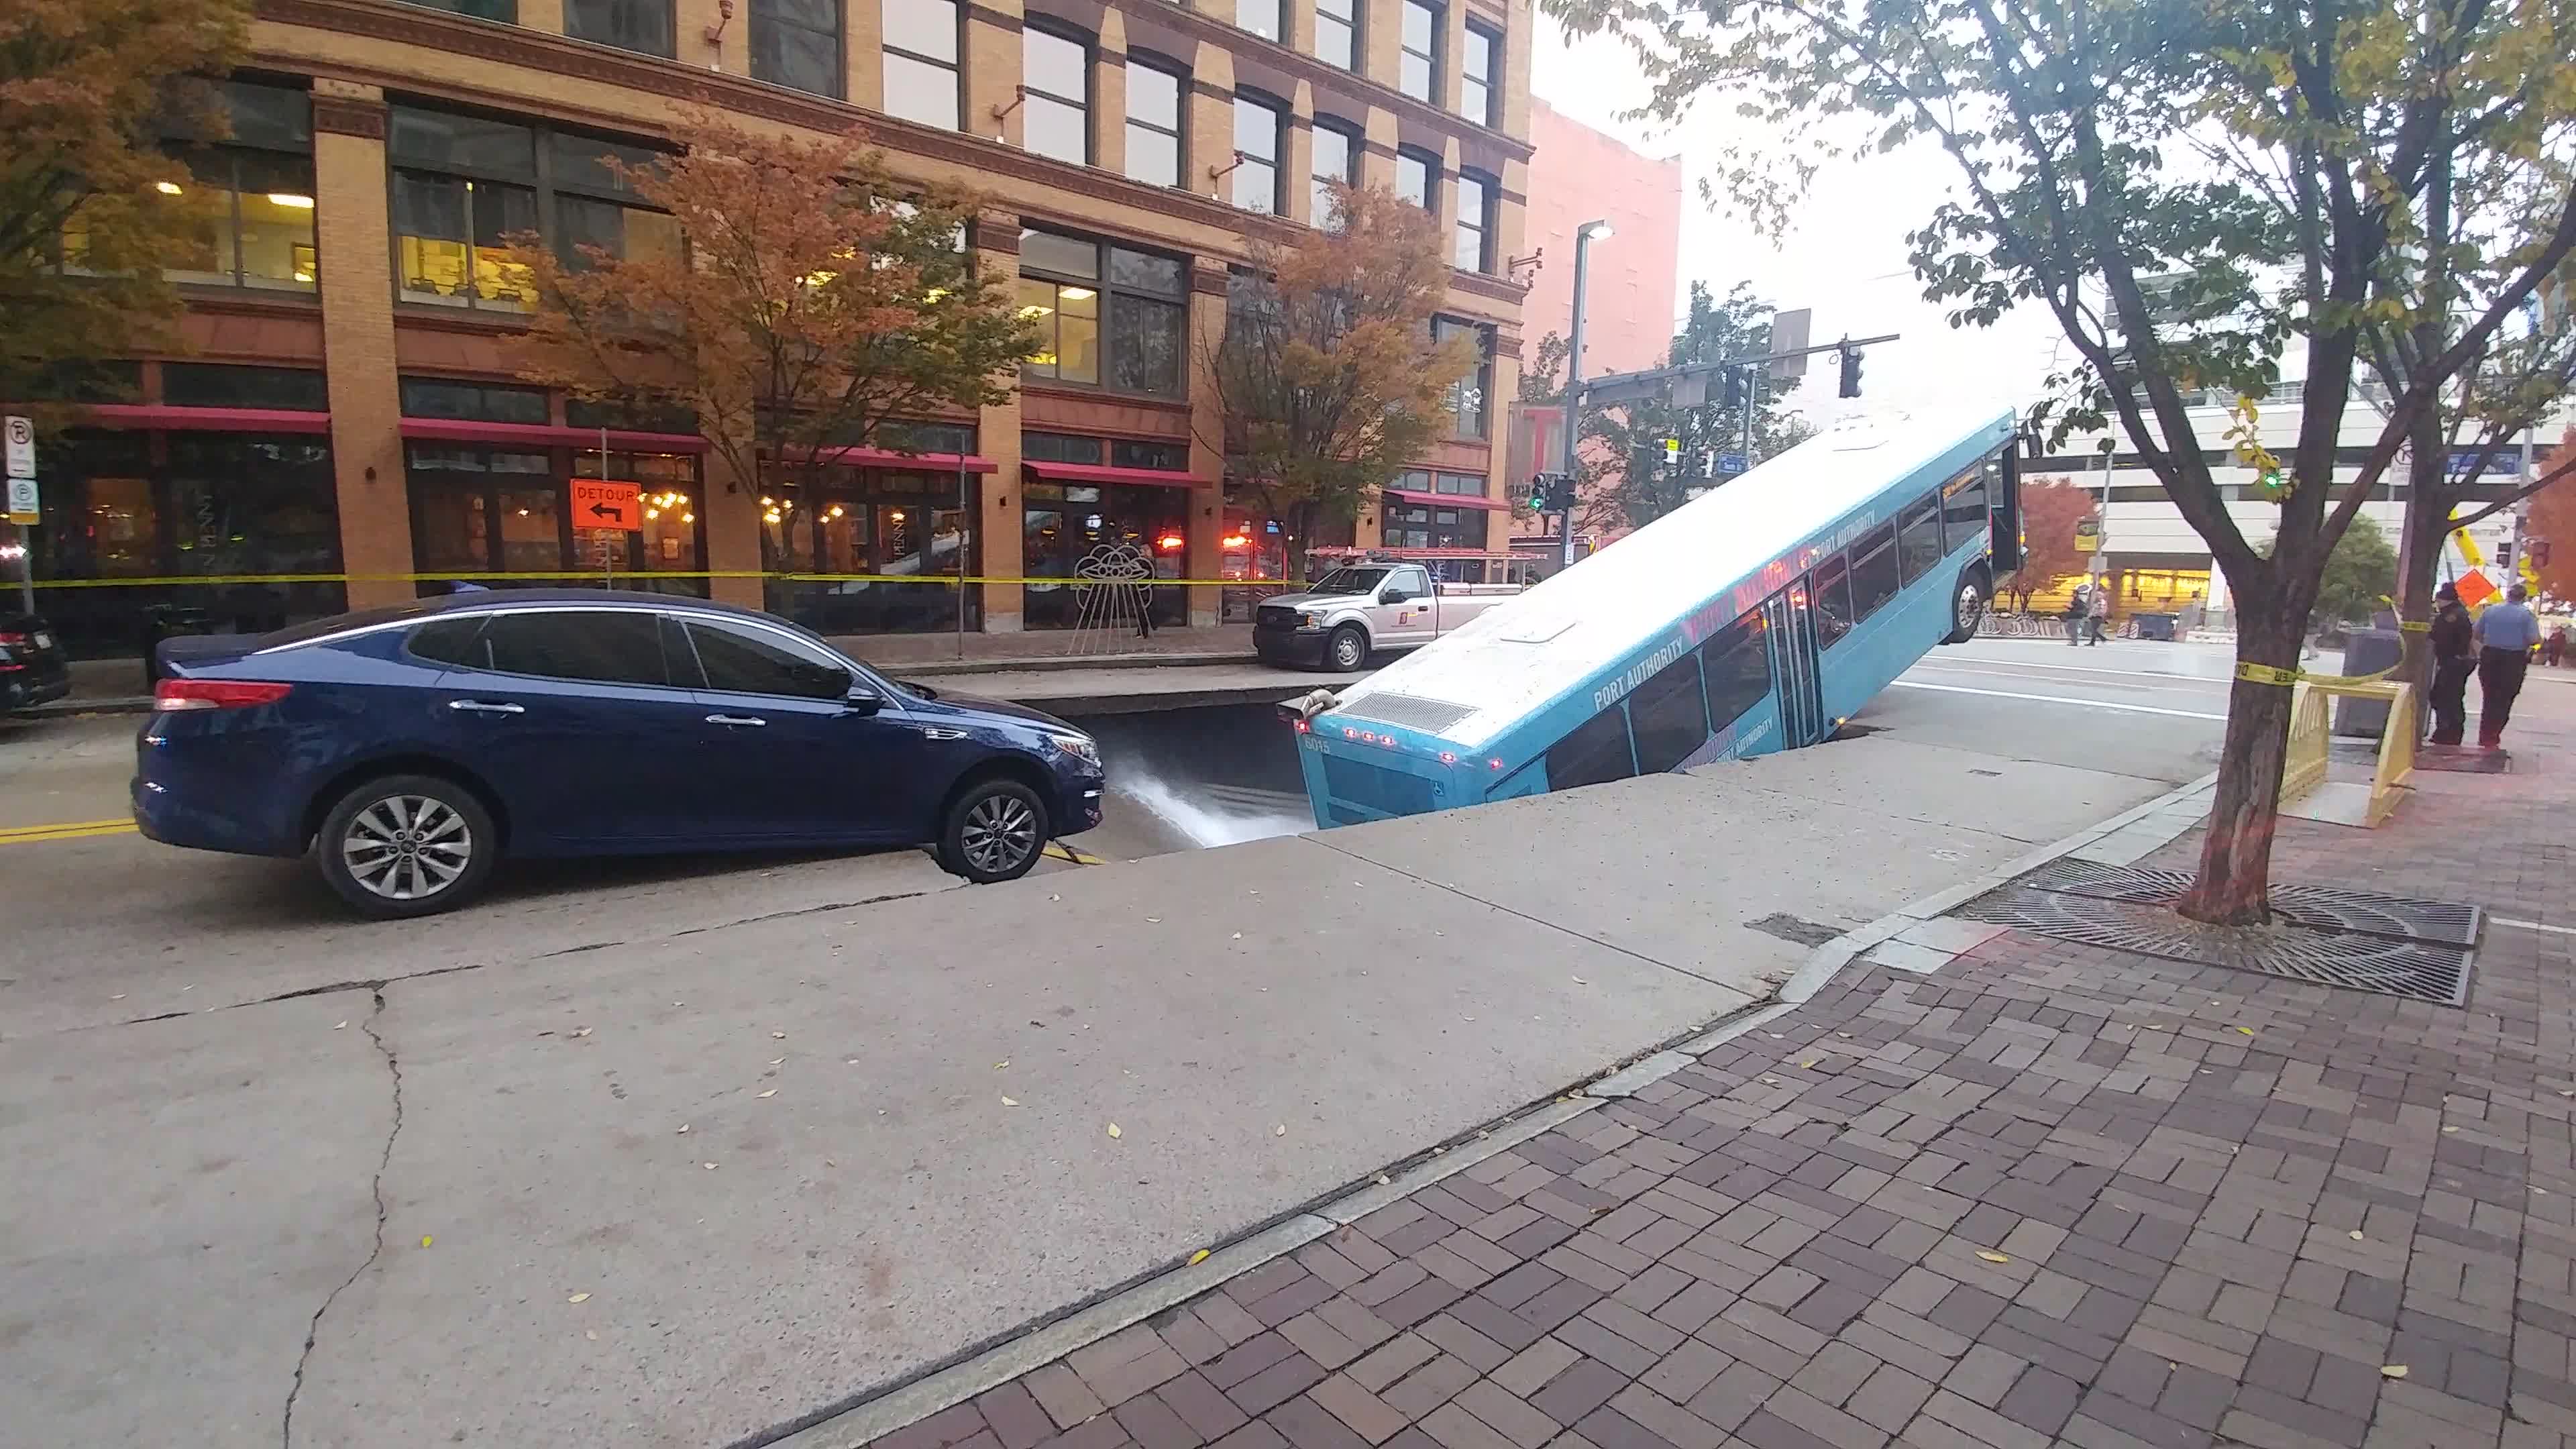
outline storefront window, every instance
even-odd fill
[[[182,363],[163,363],[163,401],[171,406],[325,412],[329,409],[324,373],[318,370],[279,367]]]
[[[338,573],[341,560],[329,444],[320,438],[176,432],[71,434],[40,454],[44,520],[34,532],[34,574],[38,580]],[[101,657],[136,653],[153,610],[171,606],[200,611],[199,629],[258,632],[345,609],[345,589],[339,583],[209,584],[47,591],[42,605],[76,656]]]
[[[1031,578],[1067,581],[1023,586],[1023,623],[1030,628],[1070,628],[1101,625],[1106,597],[1075,582],[1086,576],[1121,572],[1142,563],[1155,579],[1176,581],[1168,585],[1148,585],[1148,604],[1156,624],[1175,628],[1187,623],[1187,590],[1176,582],[1184,577],[1189,497],[1187,488],[1146,485],[1077,485],[1031,482],[1023,487],[1023,573]]]
[[[226,81],[219,89],[232,129],[221,143],[174,139],[169,152],[187,168],[191,180],[159,187],[177,205],[189,206],[195,219],[193,254],[186,267],[167,272],[173,281],[309,292],[316,286],[315,195],[309,97],[301,90]],[[78,267],[84,247],[66,230],[66,262]]]
[[[825,634],[935,632],[959,627],[959,585],[915,581],[959,577],[975,571],[976,547],[971,523],[978,485],[969,474],[962,502],[958,474],[835,467],[819,481],[765,494],[761,499],[764,568],[776,573],[803,573],[819,577],[768,582],[767,607]],[[965,591],[966,628],[978,628],[981,615],[977,590]]]
[[[563,525],[562,491],[550,453],[415,443],[407,446],[407,471],[412,508],[416,570],[425,573],[492,574],[561,572],[568,567],[570,540]],[[562,580],[485,578],[474,580],[488,587],[546,586]],[[423,580],[418,589],[424,596],[448,591],[445,580]]]
[[[542,425],[548,422],[548,397],[543,389],[403,375],[398,383],[401,412],[404,416]]]
[[[595,450],[575,450],[569,471],[576,480],[601,478],[634,483],[640,492],[643,520],[641,532],[576,529],[577,567],[598,567],[604,549],[615,573],[636,575],[634,586],[702,597],[708,592],[704,578],[651,578],[657,574],[688,574],[702,572],[704,526],[697,507],[702,497],[697,459],[687,455],[610,452],[603,468],[602,455]]]

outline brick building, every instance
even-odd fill
[[[1491,439],[1518,380],[1521,289],[1503,271],[1522,238],[1529,142],[1530,0],[260,0],[248,65],[229,82],[233,136],[186,150],[190,174],[228,200],[185,284],[189,354],[121,369],[119,395],[44,449],[38,580],[206,580],[44,590],[42,603],[83,653],[124,653],[152,604],[204,607],[216,627],[255,627],[442,590],[451,577],[579,573],[769,607],[836,634],[954,628],[959,596],[950,585],[882,582],[942,574],[1038,581],[1071,575],[1085,549],[1123,540],[1149,549],[1167,579],[1244,577],[1278,556],[1276,526],[1227,507],[1209,392],[1190,347],[1221,330],[1229,266],[1312,220],[1317,180],[1330,176],[1403,189],[1439,212],[1456,253],[1441,329],[1470,328],[1487,346],[1455,433],[1356,521],[1356,541],[1478,546],[1505,493]],[[515,380],[502,345],[522,321],[499,240],[532,228],[556,246],[677,247],[675,227],[619,189],[601,156],[647,157],[690,105],[798,132],[864,130],[899,176],[965,182],[989,197],[967,240],[983,264],[1011,272],[1050,336],[1011,404],[912,424],[804,498],[726,475],[687,422],[620,417]],[[1003,631],[1069,624],[1072,591],[1042,582],[977,582],[964,590],[970,627]],[[567,503],[574,480],[604,476],[642,484],[650,517],[641,533],[580,528]],[[1167,623],[1214,624],[1220,589],[1156,590]],[[788,573],[867,575],[817,584]]]

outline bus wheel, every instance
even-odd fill
[[[1977,634],[1986,614],[1987,604],[1984,582],[1974,573],[1962,574],[1953,605],[1953,630],[1942,642],[1952,644],[1966,643]]]
[[[1356,625],[1345,625],[1334,631],[1328,642],[1327,656],[1332,668],[1342,671],[1356,670],[1364,666],[1369,650],[1365,634]]]

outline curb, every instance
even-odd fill
[[[1700,1027],[1532,1108],[1505,1115],[1477,1133],[1380,1172],[1372,1185],[1334,1193],[1239,1235],[1189,1263],[1157,1271],[1001,1341],[819,1410],[726,1447],[735,1449],[850,1449],[944,1411],[1328,1235],[1332,1231],[1613,1101],[1625,1099],[1692,1064],[1708,1050],[1798,1010],[1858,956],[1895,969],[1928,973],[2007,929],[1941,919],[1945,912],[2058,858],[2091,851],[2085,858],[2122,865],[2146,855],[2199,823],[2217,777],[2214,771],[2097,824],[1989,870],[1968,882],[1928,895],[1818,947],[1779,989],[1777,1000]]]

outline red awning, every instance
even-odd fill
[[[1416,504],[1487,511],[1509,511],[1509,503],[1479,495],[1458,495],[1391,488],[1382,490],[1388,498]]]
[[[940,453],[907,454],[891,450],[867,447],[840,447],[817,450],[816,461],[856,467],[952,474],[961,471],[987,475],[998,470],[995,463],[981,456]]]
[[[1044,461],[1028,461],[1024,465],[1028,472],[1043,478],[1068,482],[1156,486],[1189,489],[1202,485],[1189,473]]]
[[[598,449],[603,435],[598,429],[563,426],[501,423],[472,420],[407,417],[400,419],[399,434],[408,439],[457,442],[528,448],[561,447]],[[607,447],[630,452],[705,454],[710,446],[701,435],[606,430]]]
[[[98,425],[128,428],[247,433],[327,434],[331,425],[328,412],[267,409],[204,408],[123,404],[103,404],[84,407],[85,422]]]

